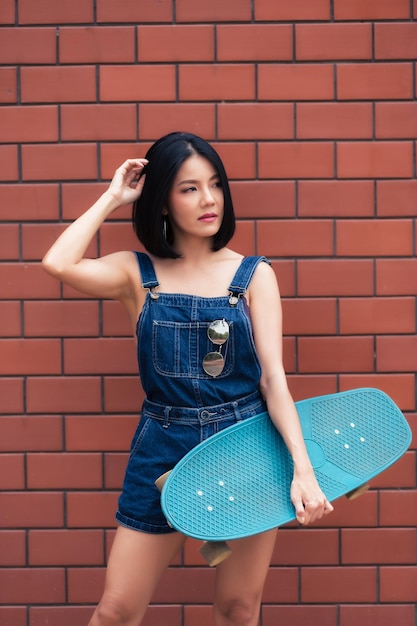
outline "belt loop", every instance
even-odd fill
[[[170,424],[169,420],[170,412],[172,407],[168,406],[165,406],[164,411],[164,419],[163,428],[168,428]]]
[[[239,405],[237,401],[233,401],[232,404],[233,407],[236,420],[238,422],[242,420],[242,418],[241,414],[239,410]]]

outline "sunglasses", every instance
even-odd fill
[[[203,360],[202,365],[205,373],[213,377],[219,376],[224,369],[225,359],[221,352],[221,348],[227,341],[229,337],[229,325],[224,318],[220,320],[215,320],[208,325],[207,334],[210,341],[219,347],[218,351],[212,351],[207,353]]]

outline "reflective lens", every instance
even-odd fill
[[[208,326],[207,333],[208,337],[212,343],[219,346],[219,350],[217,351],[210,352],[204,357],[202,365],[205,372],[209,375],[213,377],[220,375],[223,370],[225,362],[223,355],[221,353],[221,346],[229,339],[229,326],[227,322],[224,320],[215,320]]]

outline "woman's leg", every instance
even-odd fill
[[[162,534],[149,534],[119,526],[116,533],[108,563],[104,591],[102,598],[88,626],[138,626],[143,618],[155,588],[161,576],[181,548],[185,540],[184,536],[178,533]]]
[[[262,534],[229,543],[232,550],[231,556],[217,566],[214,611],[215,622],[216,626],[258,626],[259,616],[263,588],[268,571],[276,537],[276,529]]]

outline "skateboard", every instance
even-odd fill
[[[226,541],[245,537],[264,532],[283,525],[295,519],[295,511],[289,496],[293,473],[293,464],[284,441],[266,412],[240,422],[214,435],[194,448],[171,470],[155,481],[161,492],[161,506],[168,523],[179,532],[205,542],[201,550],[210,566],[216,565],[231,553]],[[344,495],[355,497],[369,487],[366,483],[399,459],[407,450],[411,442],[411,429],[400,410],[385,392],[370,387],[316,397],[295,402],[309,456],[320,486],[330,502]]]

